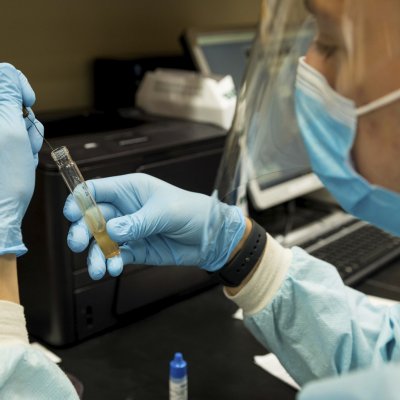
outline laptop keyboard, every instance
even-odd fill
[[[299,246],[315,257],[326,261],[336,267],[344,282],[348,285],[355,285],[375,271],[385,267],[393,260],[400,257],[400,238],[391,235],[342,211],[336,211],[323,218],[292,231],[286,236],[278,235],[274,237],[285,247]]]
[[[400,239],[364,222],[357,220],[338,230],[334,233],[321,238],[312,244],[306,244],[302,246],[306,250],[314,256],[328,262],[336,267],[344,282],[349,285],[353,285],[359,282],[373,272],[385,266],[392,260],[400,255]]]

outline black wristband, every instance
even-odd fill
[[[220,281],[226,286],[232,287],[239,286],[241,283],[254,267],[257,263],[264,250],[266,243],[266,231],[258,224],[253,219],[251,231],[245,242],[239,252],[223,267],[217,272]]]

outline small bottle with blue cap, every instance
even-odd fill
[[[187,370],[187,363],[183,358],[182,353],[177,352],[179,353],[175,353],[174,358],[170,363],[169,388],[169,400],[188,400],[188,393]]]

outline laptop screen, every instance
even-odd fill
[[[231,75],[233,79],[237,92],[241,85],[245,71],[250,51],[255,35],[255,28],[240,28],[235,30],[202,31],[192,30],[186,31],[183,37],[184,44],[190,55],[197,69],[204,74],[208,74]]]

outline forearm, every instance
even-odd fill
[[[400,308],[395,306],[391,309],[372,306],[363,294],[345,286],[334,267],[309,255],[297,247],[291,250],[284,249],[269,236],[266,250],[258,268],[245,286],[234,296],[230,296],[225,288],[225,293],[240,306],[244,309],[245,324],[265,347],[277,355],[282,363],[299,384],[318,378],[340,374],[350,370],[366,367],[373,361],[400,360],[400,354],[397,343],[400,337]]]
[[[285,279],[286,274],[291,262],[292,255],[291,251],[280,246],[271,236],[267,235],[267,239],[266,246],[258,262],[243,282],[237,287],[225,287],[224,290],[227,297],[236,302],[243,309],[246,314],[253,314],[259,311],[267,305],[273,298]]]
[[[40,352],[30,347],[23,308],[19,303],[19,297],[16,256],[12,254],[0,255],[0,386],[0,398],[26,398],[37,399],[58,398],[75,400],[79,399],[71,383],[57,365],[50,361]]]
[[[16,261],[16,255],[7,254],[0,257],[0,386],[0,398],[61,399],[77,400],[78,396],[71,383],[62,371],[41,352],[30,347],[23,308],[19,303],[19,298]]]
[[[28,344],[28,338],[23,307],[19,303],[19,295],[17,275],[16,256],[13,254],[8,254],[0,256],[0,345],[5,345],[16,340]]]
[[[19,296],[18,284],[17,271],[16,256],[13,254],[6,254],[0,256],[0,300],[3,300],[19,304],[20,303]]]

